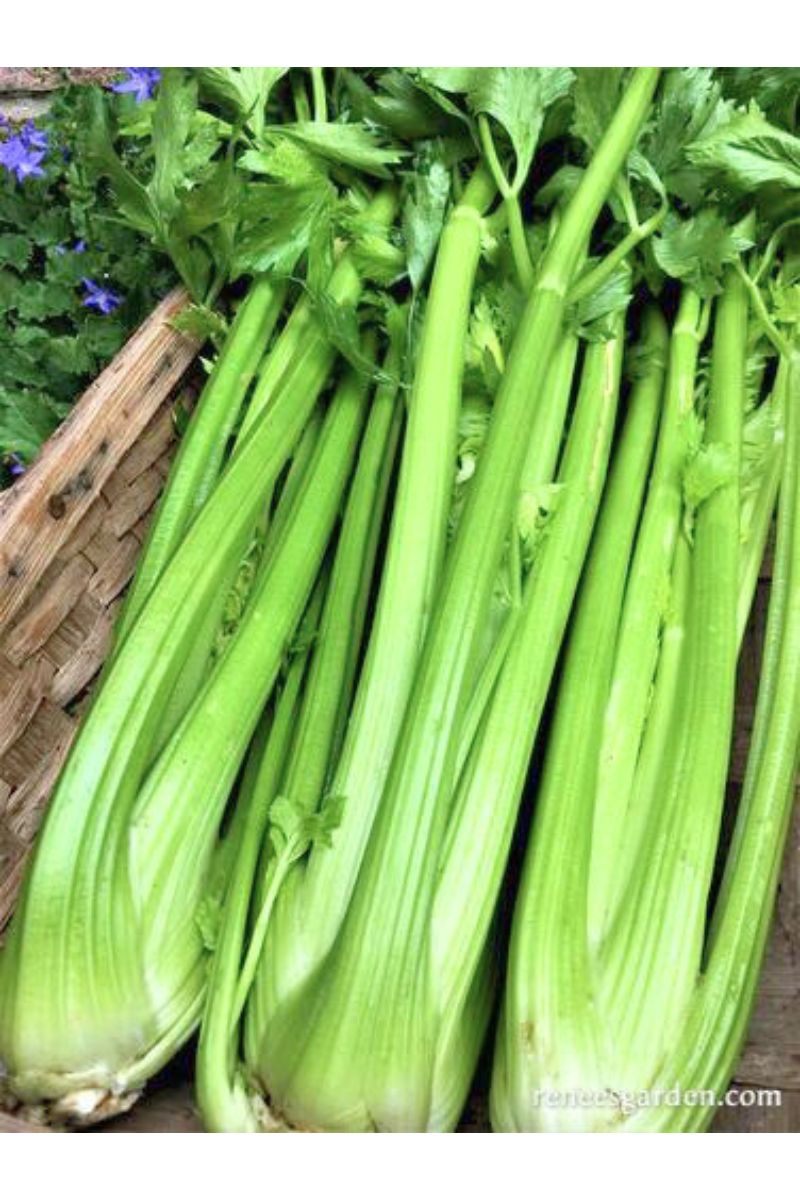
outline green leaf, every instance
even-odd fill
[[[379,383],[393,383],[398,382],[376,366],[372,358],[363,351],[357,310],[353,305],[340,303],[324,291],[312,291],[307,292],[311,299],[316,317],[326,337],[353,368]]]
[[[439,159],[426,155],[418,162],[403,210],[402,222],[409,276],[413,290],[418,289],[426,275],[440,238],[450,186],[450,179],[448,171]]]
[[[289,68],[261,67],[204,67],[198,69],[197,74],[201,91],[215,101],[239,123],[243,123],[258,135],[264,127],[266,106],[274,86],[287,72]]]
[[[755,99],[760,108],[773,120],[781,124],[788,124],[789,118],[796,119],[796,110],[800,92],[800,69],[783,67],[742,67],[738,68],[723,68],[718,70],[724,92],[739,103],[746,104]]]
[[[754,103],[746,113],[739,114],[707,136],[687,147],[687,154],[691,162],[723,178],[725,182],[747,194],[769,185],[795,190],[800,188],[800,139],[768,122]]]
[[[236,273],[275,271],[281,274],[290,274],[307,248],[321,221],[329,221],[336,197],[332,186],[322,177],[309,184],[292,185],[287,183],[251,184],[247,189],[242,211],[242,229],[235,246],[234,269]]]
[[[473,71],[474,80],[468,91],[468,103],[475,114],[484,113],[494,118],[506,132],[513,146],[516,162],[514,186],[521,186],[527,176],[539,138],[547,108],[554,102],[567,94],[574,81],[574,73],[568,68],[538,67],[523,68],[497,67]]]
[[[507,134],[513,148],[516,160],[514,187],[519,188],[527,176],[541,131],[547,108],[569,92],[575,77],[572,69],[549,67],[493,67],[489,68],[424,68],[419,73],[426,82],[444,91],[465,94],[470,111],[476,115],[484,114],[493,118]]]
[[[443,112],[441,106],[419,86],[419,81],[403,70],[393,69],[381,72],[377,80],[376,90],[372,90],[361,75],[350,69],[343,69],[342,79],[356,117],[382,127],[404,141],[436,137],[448,131],[462,127],[463,119],[460,114],[455,120]]]
[[[705,298],[721,291],[720,283],[723,267],[737,259],[740,254],[752,246],[752,239],[741,232],[739,226],[731,226],[714,209],[707,209],[683,222],[674,212],[666,218],[660,236],[653,239],[654,254],[659,266],[669,275],[689,283]]]
[[[310,814],[288,796],[277,796],[270,807],[270,836],[275,854],[292,862],[302,857],[314,844],[330,846],[333,834],[340,823],[344,805],[344,796],[330,796],[325,799],[319,812]]]
[[[26,266],[31,256],[33,250],[32,241],[20,234],[7,233],[0,235],[0,264],[4,267],[11,267],[21,270]]]
[[[573,305],[567,315],[568,326],[578,335],[589,341],[603,341],[612,336],[612,318],[616,313],[626,310],[632,298],[632,277],[630,268],[622,262],[600,286]],[[587,265],[587,271],[592,265],[591,260]]]
[[[156,230],[148,192],[131,171],[124,167],[113,146],[109,126],[106,99],[102,92],[92,90],[87,97],[87,112],[88,120],[83,139],[83,150],[99,175],[107,177],[116,197],[121,212],[132,226],[146,235],[152,235]]]
[[[607,128],[619,102],[623,81],[623,68],[614,67],[578,68],[574,88],[574,100],[573,133],[583,141],[591,151],[596,149]]]
[[[645,131],[640,144],[640,152],[631,156],[631,167],[633,172],[654,186],[652,178],[648,181],[643,173],[649,169],[663,184],[669,192],[693,204],[701,199],[704,188],[702,177],[687,159],[686,148],[688,144],[712,132],[730,117],[730,104],[722,99],[721,88],[710,68],[672,68],[665,73],[655,115]]]
[[[170,323],[172,327],[200,342],[204,342],[208,340],[219,341],[224,339],[228,331],[228,324],[220,313],[206,305],[192,304],[182,310]]]
[[[387,167],[400,163],[407,152],[398,148],[384,144],[376,133],[361,125],[326,122],[298,122],[277,127],[266,132],[288,137],[307,149],[338,166],[347,165],[379,178],[390,178],[391,174]]]
[[[188,137],[197,101],[197,85],[193,80],[184,80],[182,70],[169,68],[163,72],[153,118],[152,137],[154,160],[153,176],[148,188],[154,214],[162,229],[166,230],[180,208],[178,192],[185,178],[184,148]]]
[[[68,405],[54,402],[46,393],[0,387],[0,454],[17,453],[28,462],[34,457],[43,443],[58,425],[68,410]]]
[[[705,500],[721,487],[735,479],[735,465],[729,447],[718,443],[707,443],[701,447],[688,464],[684,473],[683,484],[684,501],[692,512]]]
[[[79,302],[72,290],[58,283],[46,283],[33,280],[22,284],[15,298],[15,307],[22,320],[35,320],[62,315],[78,307]]]

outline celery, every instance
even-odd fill
[[[264,964],[275,999],[271,1014],[248,1032],[249,1066],[282,1116],[296,1124],[342,1129],[420,1129],[439,1119],[453,1121],[452,1097],[464,1088],[443,1080],[432,1095],[438,1051],[439,1015],[430,990],[428,943],[439,861],[451,803],[459,728],[468,698],[464,688],[474,681],[474,650],[485,621],[517,497],[532,426],[544,395],[549,363],[560,336],[567,294],[592,227],[645,117],[658,73],[642,69],[634,77],[548,249],[520,325],[497,396],[489,432],[424,633],[410,704],[392,758],[381,765],[382,796],[372,795],[374,776],[334,774],[333,792],[345,796],[343,823],[330,850],[312,850],[297,918],[282,917],[279,896],[273,930],[265,945]],[[446,232],[437,264],[426,322],[432,322],[433,296],[454,291],[451,278],[462,269],[463,249],[451,264]],[[421,397],[429,387],[439,402],[446,383],[426,357],[424,340],[414,395]],[[463,204],[456,209],[447,232],[473,238],[477,252],[477,222]],[[368,688],[387,688],[370,649],[355,713]],[[400,594],[391,574],[392,542],[382,591],[400,605]],[[409,517],[402,479],[395,520]],[[374,697],[366,711],[386,717],[386,705]],[[414,493],[415,524],[429,512]],[[451,1065],[461,1081],[471,1069],[470,1062]],[[395,657],[391,679],[396,688],[397,666],[405,660]],[[297,941],[300,920],[309,934]],[[359,822],[354,834],[347,831],[350,820]],[[485,883],[496,894],[497,879]]]
[[[637,809],[609,832],[598,825],[609,734],[606,706],[613,697],[627,611],[652,611],[658,596],[644,575],[626,572],[637,517],[628,499],[641,493],[648,458],[631,448],[628,462],[640,483],[615,489],[614,482],[627,471],[625,445],[620,449],[597,543],[572,636],[527,862],[515,913],[505,1004],[495,1064],[493,1122],[500,1129],[613,1129],[626,1119],[621,1109],[606,1105],[538,1106],[534,1098],[539,1090],[615,1095],[654,1087],[688,1016],[701,964],[707,899],[719,827],[731,731],[738,637],[736,619],[739,588],[739,455],[744,407],[744,355],[747,303],[736,273],[729,271],[716,317],[710,392],[703,444],[693,460],[685,454],[678,481],[690,505],[691,539],[676,530],[677,553],[661,658],[647,715],[630,714],[632,728],[646,728],[642,762],[633,788]],[[607,926],[592,920],[590,878],[597,857],[620,860],[619,898]],[[659,468],[672,421],[668,407],[636,554],[650,543],[654,506],[669,503]],[[675,394],[675,337],[667,395]],[[600,656],[597,666],[587,667],[588,655]]]

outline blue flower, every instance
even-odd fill
[[[49,136],[47,132],[36,127],[33,121],[29,120],[21,130],[19,136],[23,143],[28,149],[46,152],[49,147]]]
[[[40,165],[45,157],[45,151],[27,145],[22,135],[17,134],[0,143],[0,164],[20,182],[28,178],[44,176],[44,171]]]
[[[74,254],[81,254],[85,252],[87,247],[87,242],[83,239],[78,239],[74,244],[72,249]]]
[[[160,81],[161,73],[158,68],[138,67],[140,68],[126,68],[127,78],[113,84],[111,90],[117,93],[129,93],[133,95],[137,105],[153,96],[156,87]]]
[[[15,478],[25,473],[26,468],[21,459],[17,454],[13,453],[8,456],[7,464],[10,475]]]
[[[82,280],[85,290],[85,294],[82,302],[83,306],[95,309],[103,315],[109,315],[121,304],[122,298],[110,289],[102,286],[85,276]]]

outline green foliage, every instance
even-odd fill
[[[9,455],[28,463],[67,413],[71,405],[173,283],[175,275],[165,258],[143,243],[140,235],[120,222],[118,204],[98,182],[81,148],[80,134],[89,97],[74,87],[62,93],[47,116],[37,123],[49,134],[50,147],[43,163],[44,176],[17,183],[9,172],[0,170],[0,464],[0,485],[9,483]],[[105,316],[84,306],[86,277],[111,290],[122,300],[119,308]],[[138,167],[136,153],[129,155],[134,172]]]
[[[772,185],[794,190],[800,189],[800,138],[771,124],[765,118],[755,103],[751,103],[747,111],[736,115],[726,123],[720,125],[711,133],[688,147],[687,154],[692,162],[703,167],[728,184],[747,193]]]
[[[699,294],[705,297],[717,294],[721,289],[721,276],[724,267],[737,259],[742,252],[752,246],[752,240],[739,227],[730,225],[722,215],[712,209],[706,209],[684,221],[672,212],[665,221],[661,233],[654,241],[654,253],[659,266],[669,275],[692,285]]]
[[[435,154],[428,143],[417,159],[403,213],[403,226],[408,272],[412,287],[416,291],[424,279],[433,257],[443,225],[450,186],[449,174],[440,157]]]

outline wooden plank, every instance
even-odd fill
[[[89,584],[89,592],[103,605],[107,605],[119,595],[133,574],[141,545],[138,539],[131,533],[127,533],[118,542],[112,554],[100,564]]]
[[[108,527],[119,537],[133,528],[141,517],[152,508],[163,486],[164,478],[155,467],[150,467],[114,499],[109,512]]]
[[[52,680],[48,694],[53,703],[63,707],[84,690],[101,668],[111,641],[114,623],[119,605],[115,603],[98,616],[86,638],[67,661],[58,670]]]
[[[54,670],[51,664],[40,659],[32,659],[19,668],[0,653],[0,742],[0,758],[12,744],[20,738],[34,717],[49,686]]]
[[[64,620],[85,592],[93,571],[92,566],[80,553],[68,562],[52,585],[46,590],[8,633],[4,643],[4,650],[10,660],[19,665],[44,645]]]
[[[185,306],[189,299],[184,289],[176,289],[167,296],[82,397],[64,423],[50,439],[39,457],[18,483],[0,496],[0,628],[20,609],[46,569],[108,481],[123,455],[134,443],[180,379],[197,352],[197,342],[174,330],[169,323]]]
[[[130,484],[149,467],[153,466],[168,450],[175,438],[175,429],[171,405],[166,405],[157,413],[146,430],[120,462],[116,475],[124,485]]]
[[[28,725],[23,736],[8,748],[0,761],[0,777],[13,789],[8,804],[13,806],[18,803],[19,790],[32,778],[38,774],[64,741],[73,735],[76,727],[76,721],[46,699],[39,706],[33,718]]]

